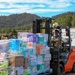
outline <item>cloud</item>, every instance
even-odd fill
[[[75,0],[1,0],[0,3],[0,12],[4,12],[5,14],[5,12],[10,13],[21,13],[25,12],[32,13],[39,13],[52,12],[57,12],[64,11],[64,9],[69,7],[73,5],[74,3],[75,5]]]

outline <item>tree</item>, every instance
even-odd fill
[[[71,27],[72,23],[71,25],[72,17],[72,16],[67,15],[65,16],[60,17],[57,19],[55,20],[57,21],[59,25],[66,26],[70,25]]]
[[[75,27],[75,16],[73,16],[72,19],[72,26]]]
[[[12,36],[14,35],[16,38],[17,36],[17,31],[14,27],[12,30],[12,34],[11,32]]]

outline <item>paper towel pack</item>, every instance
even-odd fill
[[[27,48],[32,48],[36,47],[36,43],[30,42],[27,43]]]
[[[43,55],[37,55],[38,62],[37,60],[38,64],[44,64],[44,60]]]
[[[28,42],[33,42],[37,43],[38,41],[38,35],[30,33],[27,34]]]
[[[23,75],[24,70],[22,66],[20,67],[12,67],[8,68],[10,69],[9,73],[11,74],[8,75]]]
[[[27,37],[27,34],[29,33],[25,32],[18,32],[18,39],[21,39],[23,37]]]
[[[51,54],[45,54],[44,61],[50,61],[51,59]]]
[[[0,40],[0,53],[3,52],[7,52],[9,49],[9,40]]]
[[[46,61],[45,63],[46,65],[46,70],[50,70],[50,61]]]
[[[37,70],[39,71],[42,71],[46,70],[46,65],[45,64],[41,64],[37,66]]]
[[[22,41],[18,39],[10,39],[9,46],[10,44],[10,49],[14,51],[16,50],[17,52],[19,49],[20,45]]]
[[[30,55],[29,58],[29,64],[32,66],[36,66],[38,64],[37,60],[37,56],[35,55]]]
[[[46,44],[47,46],[48,40],[48,34],[43,34],[39,33],[37,34],[38,36],[38,44]]]
[[[33,74],[37,72],[37,66],[31,66],[29,67],[31,74]]]
[[[31,55],[36,55],[36,48],[34,47],[32,48],[27,48],[28,54]]]
[[[37,44],[36,47],[36,54],[45,54],[45,45],[41,44]]]
[[[18,39],[23,40],[25,42],[37,42],[38,41],[37,36],[36,34],[23,32],[18,32]]]
[[[7,53],[5,52],[1,52],[0,55],[0,62],[5,61],[7,58]]]

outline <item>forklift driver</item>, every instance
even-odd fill
[[[52,41],[53,43],[53,47],[57,49],[58,47],[59,35],[59,30],[55,30],[55,35]]]
[[[55,35],[53,41],[53,42],[57,43],[55,42],[58,42],[59,36],[59,30],[55,30]]]

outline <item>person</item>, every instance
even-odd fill
[[[59,30],[55,30],[55,35],[53,39],[53,42],[58,42],[59,38]]]
[[[0,41],[1,39],[1,34],[0,36]]]
[[[59,30],[56,29],[54,33],[55,33],[55,34],[52,40],[53,44],[53,47],[57,49],[58,47],[59,35]]]
[[[3,35],[2,34],[1,40],[4,40],[5,39],[6,41],[7,37],[6,37]]]

